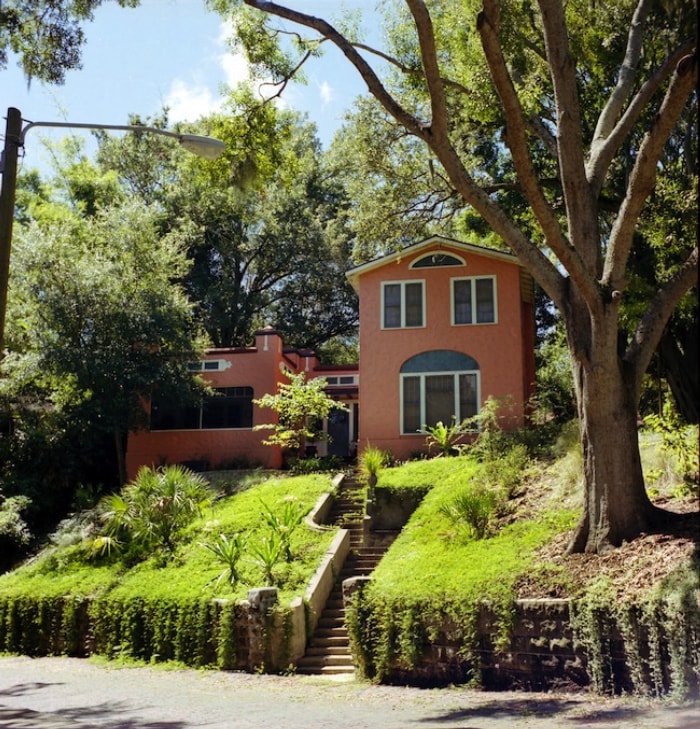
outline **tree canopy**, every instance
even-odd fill
[[[12,54],[16,55],[27,79],[38,79],[48,83],[63,84],[66,71],[81,68],[81,48],[86,38],[81,25],[92,20],[94,11],[106,0],[53,0],[48,3],[44,0],[11,0],[0,3],[0,70],[6,67]],[[137,7],[139,0],[116,0],[121,7]]]
[[[687,291],[696,284],[698,255],[696,240],[677,240],[679,254],[633,318],[623,321],[621,308],[629,295],[628,277],[638,229],[654,192],[669,177],[665,153],[682,116],[696,95],[697,73],[696,40],[697,12],[694,4],[626,0],[616,3],[503,0],[448,2],[410,0],[390,5],[390,30],[386,47],[372,48],[358,40],[353,31],[288,6],[261,0],[217,0],[214,5],[238,23],[238,38],[258,65],[269,55],[268,73],[282,85],[325,41],[335,44],[360,74],[385,115],[428,150],[428,168],[515,253],[556,306],[564,322],[572,366],[584,455],[585,507],[570,549],[603,552],[669,518],[651,503],[644,487],[636,428],[642,380],[670,317]],[[479,162],[478,150],[485,137],[492,144],[503,178],[494,180]],[[301,27],[295,46],[274,46],[278,20]],[[517,207],[505,196],[518,196]]]

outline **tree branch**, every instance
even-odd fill
[[[558,158],[569,224],[569,237],[573,246],[592,275],[596,276],[599,270],[599,234],[596,202],[586,177],[582,140],[581,118],[577,92],[576,66],[568,45],[568,34],[563,5],[560,0],[538,0],[542,17],[547,55],[553,83],[557,113]],[[588,302],[588,295],[584,292]]]
[[[697,285],[698,273],[698,247],[696,246],[691,252],[685,262],[655,295],[640,321],[624,356],[624,360],[631,368],[636,393],[640,394],[642,378],[660,341],[669,318],[682,297],[693,285]]]
[[[482,44],[494,83],[502,103],[506,124],[506,142],[510,150],[521,187],[544,233],[546,245],[555,253],[571,277],[575,280],[588,304],[592,309],[600,305],[597,286],[577,252],[566,238],[551,207],[545,198],[532,161],[527,142],[525,116],[503,56],[498,33],[500,22],[500,0],[484,0],[477,22]]]
[[[647,79],[638,91],[615,126],[607,132],[606,136],[600,135],[597,129],[590,151],[587,166],[587,175],[594,194],[599,195],[603,185],[610,164],[620,146],[627,136],[654,95],[665,81],[671,75],[682,58],[690,53],[695,45],[695,39],[688,39],[665,59],[664,63]],[[598,127],[602,125],[599,120]]]
[[[673,77],[652,126],[645,136],[638,153],[630,178],[628,189],[612,229],[602,279],[603,286],[620,289],[624,287],[624,275],[638,218],[655,184],[658,162],[670,135],[677,122],[689,96],[697,84],[697,54],[681,60]]]
[[[630,92],[636,75],[636,69],[642,54],[642,42],[644,26],[651,4],[651,0],[639,0],[638,4],[630,24],[626,50],[622,65],[620,69],[617,83],[599,117],[593,137],[593,146],[597,140],[607,138],[620,114],[622,107]]]
[[[336,30],[331,24],[324,20],[266,0],[243,0],[245,4],[268,14],[282,18],[314,30],[337,46],[359,73],[367,85],[370,92],[388,112],[409,131],[419,137],[424,138],[423,131],[425,125],[401,106],[387,90],[375,72],[349,40]]]

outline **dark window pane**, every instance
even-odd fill
[[[388,284],[384,286],[384,328],[397,328],[401,326],[401,284]]]
[[[476,374],[463,374],[459,376],[460,414],[461,421],[477,414],[477,399]]]
[[[233,387],[231,388],[216,388],[216,395],[205,398],[202,415],[202,428],[207,429],[238,428],[252,428],[253,403],[252,405],[253,391],[251,387]]]
[[[454,310],[455,324],[472,324],[471,280],[457,280],[453,282],[454,290]]]
[[[490,278],[486,279],[476,279],[476,319],[477,323],[491,323],[495,322],[495,307],[493,287],[493,279]]]
[[[165,400],[160,401],[157,397],[153,397],[151,405],[150,430],[190,430],[199,428],[199,420],[200,410],[198,406],[185,406]]]
[[[420,377],[403,377],[403,433],[416,433],[422,426],[420,419]]]
[[[406,299],[406,319],[405,324],[407,327],[412,326],[423,326],[423,305],[422,294],[423,288],[422,283],[410,283],[406,285],[405,297]]]
[[[449,424],[455,414],[454,379],[453,374],[447,375],[433,375],[425,377],[425,397],[426,419],[428,426],[435,426],[440,420],[445,424]]]

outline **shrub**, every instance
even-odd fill
[[[102,553],[109,553],[112,549],[123,550],[132,558],[139,559],[154,549],[162,548],[171,553],[182,529],[201,513],[203,508],[210,503],[213,494],[205,478],[175,464],[161,469],[142,468],[134,482],[125,486],[121,493],[105,497],[98,507],[99,518],[104,524],[103,532],[93,543],[96,550]]]
[[[274,535],[278,540],[281,553],[287,562],[292,561],[291,544],[291,538],[293,533],[302,522],[307,511],[298,501],[289,498],[284,501],[281,511],[273,511],[264,501],[260,500],[264,510],[263,515],[263,519],[270,527]]]
[[[361,453],[359,460],[359,467],[361,472],[371,487],[376,485],[380,471],[392,462],[391,454],[373,446],[368,443]]]
[[[0,570],[6,569],[22,555],[24,549],[28,544],[32,536],[28,526],[22,515],[32,502],[25,496],[14,496],[3,500],[0,495]]]
[[[244,553],[246,542],[246,537],[239,533],[235,533],[229,539],[224,533],[219,533],[217,537],[212,542],[204,543],[200,543],[204,548],[210,551],[225,568],[213,582],[216,590],[221,582],[225,580],[231,588],[235,588],[241,578],[239,570],[239,563]]]
[[[441,420],[434,426],[425,426],[418,431],[426,436],[426,443],[429,450],[435,446],[438,450],[440,455],[444,457],[456,455],[459,453],[458,444],[460,439],[466,434],[471,432],[471,428],[464,422],[460,423],[455,423],[454,415],[451,424],[446,426]]]
[[[468,535],[476,539],[482,539],[488,534],[490,525],[496,514],[501,501],[497,490],[482,484],[477,483],[465,488],[450,498],[451,499],[440,507],[440,512],[457,524],[465,529]]]

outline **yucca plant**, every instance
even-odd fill
[[[291,543],[291,537],[294,532],[302,522],[306,514],[306,510],[296,499],[285,499],[281,510],[276,511],[271,508],[260,498],[263,509],[263,518],[277,536],[280,543],[280,548],[285,559],[288,563],[292,560]]]
[[[442,421],[438,421],[434,426],[425,426],[417,432],[426,435],[426,442],[429,450],[436,446],[441,456],[446,457],[459,454],[458,444],[461,437],[470,431],[469,425],[464,422],[458,424],[453,416],[451,424],[445,425]]]
[[[220,532],[217,537],[213,542],[205,543],[200,543],[202,547],[210,551],[225,568],[214,581],[214,589],[217,590],[222,581],[226,580],[232,589],[241,581],[241,576],[239,570],[239,563],[244,553],[247,541],[245,535],[238,533],[233,534],[230,538]]]
[[[449,501],[440,507],[440,511],[452,521],[467,530],[468,535],[476,539],[483,539],[488,533],[490,524],[496,514],[500,500],[498,492],[494,489],[477,484],[465,488],[453,496]]]
[[[360,455],[359,460],[359,465],[360,471],[366,479],[369,487],[372,488],[376,485],[380,471],[390,462],[391,458],[388,453],[368,443]]]
[[[262,568],[264,579],[269,586],[274,586],[276,582],[274,573],[274,569],[282,557],[283,553],[282,545],[279,536],[273,532],[268,536],[264,537],[259,541],[252,544],[248,549],[253,557],[253,561]]]

